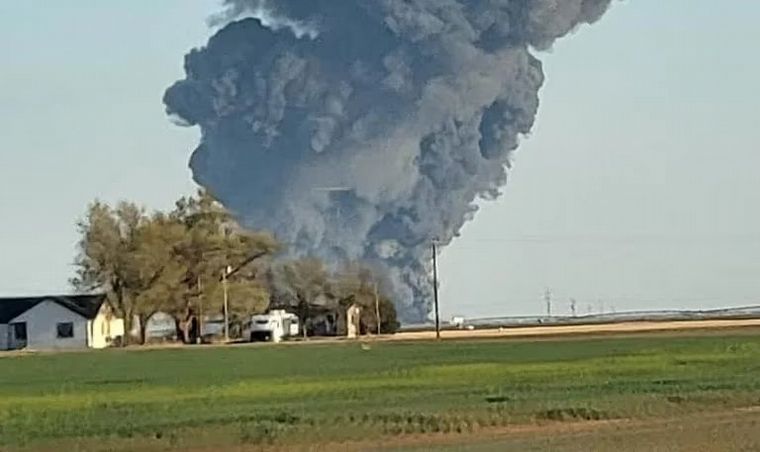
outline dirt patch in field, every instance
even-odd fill
[[[504,437],[514,437],[519,436],[528,437],[539,434],[544,435],[566,435],[575,433],[590,432],[615,425],[624,425],[631,422],[626,420],[600,420],[598,421],[560,422],[549,421],[533,424],[479,429],[475,432],[463,434],[450,433],[410,434],[373,440],[361,441],[330,442],[319,444],[294,444],[269,446],[253,445],[242,445],[235,447],[225,447],[226,451],[243,452],[261,451],[266,452],[284,452],[288,451],[307,452],[327,452],[340,451],[344,452],[377,451],[416,449],[422,447],[429,447],[434,448],[454,445],[474,440],[481,441],[496,441]],[[190,452],[216,452],[219,448],[199,448],[190,450]]]
[[[545,450],[575,452],[594,450],[614,450],[618,452],[639,451],[653,452],[666,451],[722,452],[760,450],[760,413],[759,406],[740,409],[715,412],[670,419],[604,420],[562,422],[546,422],[529,425],[519,425],[480,430],[465,434],[435,434],[413,435],[384,439],[381,443],[368,441],[305,446],[301,449],[287,448],[287,450],[330,451],[373,451],[377,452],[439,450],[484,452],[499,451],[541,451]],[[278,452],[286,449],[271,449]]]
[[[75,441],[65,441],[46,447],[30,447],[10,450],[34,451],[75,450],[122,452],[137,450],[153,452],[179,450],[194,452],[215,452],[221,450],[234,452],[339,451],[351,452],[358,451],[394,452],[447,451],[493,452],[514,451],[525,452],[550,450],[560,452],[586,452],[590,450],[613,450],[617,452],[670,452],[677,451],[722,452],[760,450],[760,405],[742,408],[694,414],[676,418],[622,419],[577,420],[578,416],[562,417],[563,421],[553,420],[539,420],[532,424],[479,428],[463,433],[443,433],[409,434],[354,441],[290,444],[231,444],[197,447],[185,443],[176,447],[144,438],[122,439],[82,439]]]

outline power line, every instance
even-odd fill
[[[592,242],[654,242],[667,241],[675,243],[682,242],[723,242],[760,243],[760,235],[750,234],[711,236],[648,235],[629,234],[621,235],[582,235],[533,235],[506,237],[470,237],[464,236],[452,242],[453,247],[461,247],[469,244],[486,243],[546,243],[569,242],[575,243]]]
[[[592,296],[586,297],[576,297],[572,298],[576,301],[576,310],[580,305],[580,301],[587,302],[593,302],[598,305],[603,300],[612,307],[612,302],[616,305],[634,303],[661,304],[696,303],[702,303],[709,302],[723,305],[736,304],[745,304],[760,303],[760,293],[756,296],[748,296],[744,298],[698,297],[684,298],[668,297],[659,298],[635,297],[619,297],[615,296],[603,297]],[[527,305],[535,303],[535,298],[515,298],[507,297],[500,299],[493,299],[489,300],[478,297],[478,306],[489,306],[503,304],[514,304],[518,303]]]

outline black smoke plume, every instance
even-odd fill
[[[192,50],[185,58],[186,77],[165,91],[166,112],[189,125],[199,125],[203,136],[189,163],[196,181],[210,190],[247,225],[270,229],[298,255],[317,255],[335,263],[360,258],[384,270],[404,320],[417,321],[428,316],[431,287],[429,265],[431,239],[446,245],[476,212],[476,199],[495,199],[506,182],[511,153],[518,147],[520,137],[531,130],[539,103],[538,93],[544,79],[540,61],[533,55],[582,24],[595,22],[607,9],[611,0],[227,0],[227,11],[215,20],[228,22],[202,48]]]

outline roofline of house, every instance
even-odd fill
[[[17,297],[0,297],[0,303],[12,301],[29,301],[29,307],[19,312],[13,317],[4,322],[0,322],[0,324],[11,324],[19,317],[23,315],[41,303],[47,301],[51,301],[81,317],[86,320],[93,320],[97,315],[104,303],[108,303],[107,296],[105,293],[98,293],[94,294],[56,295]],[[88,314],[85,310],[71,301],[70,298],[89,297],[93,299],[100,299],[97,308],[94,312]]]
[[[6,301],[19,300],[39,299],[40,300],[55,299],[77,297],[100,297],[98,296],[106,297],[106,294],[102,292],[98,292],[94,293],[53,294],[18,296],[0,296],[0,302]]]

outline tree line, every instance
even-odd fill
[[[104,292],[117,313],[125,321],[125,340],[129,340],[129,333],[137,326],[140,342],[145,343],[147,322],[155,313],[164,312],[174,319],[178,338],[187,339],[186,319],[192,315],[202,316],[219,315],[223,309],[223,279],[227,287],[229,316],[233,324],[241,324],[252,315],[265,312],[272,308],[283,308],[298,314],[304,333],[316,330],[315,317],[326,310],[339,313],[355,302],[361,307],[361,329],[370,333],[378,330],[377,310],[379,306],[380,329],[383,333],[394,332],[398,325],[393,304],[369,268],[358,263],[347,263],[336,271],[317,258],[284,259],[280,257],[285,248],[270,233],[242,228],[231,214],[206,191],[200,191],[195,195],[180,198],[170,212],[150,212],[133,202],[120,202],[114,206],[98,201],[91,203],[77,226],[79,236],[72,287],[81,292]]]

